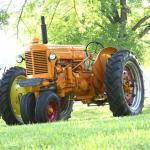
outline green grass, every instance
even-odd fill
[[[37,150],[35,149],[62,150],[98,150],[103,149],[116,150],[146,149],[149,150],[150,146],[150,108],[148,105],[150,104],[150,100],[146,100],[146,106],[144,109],[142,114],[137,116],[131,117],[124,117],[114,118],[109,110],[108,106],[100,107],[85,107],[76,106],[72,114],[72,118],[67,122],[60,122],[49,124],[51,123],[43,124],[26,125],[18,126],[7,126],[1,119],[0,126],[0,149],[18,150],[23,149],[30,149]]]

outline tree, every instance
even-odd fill
[[[9,15],[8,11],[10,6],[12,2],[12,0],[10,0],[10,1],[7,5],[3,5],[3,3],[1,4],[0,9],[0,28],[3,28],[1,27],[8,24]]]
[[[141,6],[143,5],[141,0],[100,0],[79,0],[81,1],[73,0],[56,0],[36,0],[28,1],[24,0],[25,4],[21,7],[19,17],[17,14],[17,27],[21,29],[20,34],[22,35],[26,33],[32,37],[35,35],[40,35],[40,16],[42,15],[46,16],[47,27],[48,29],[49,40],[51,43],[68,44],[85,44],[93,40],[97,40],[102,42],[106,46],[113,46],[119,49],[129,49],[137,53],[137,54],[142,61],[143,52],[147,38],[146,34],[150,29],[150,9],[145,9]]]
[[[106,32],[108,31],[109,33],[107,33],[104,35],[111,35],[109,34],[110,32],[110,30],[112,34],[112,30],[114,33],[112,38],[110,38],[110,41],[114,41],[113,45],[114,44],[122,48],[128,48],[134,51],[136,51],[139,57],[144,56],[142,55],[143,51],[143,46],[142,48],[143,43],[141,42],[140,42],[145,35],[150,31],[150,10],[147,11],[147,13],[144,13],[145,9],[141,7],[142,5],[141,1],[136,0],[138,1],[129,0],[127,4],[127,0],[119,0],[121,1],[115,0],[108,0],[107,2],[102,0],[101,3],[101,14],[104,15],[105,18],[103,22],[105,25],[105,29],[103,26],[103,28]],[[99,25],[100,27],[103,25]],[[109,9],[109,10],[107,9],[108,7]],[[135,10],[133,9],[134,7],[135,9]],[[137,12],[138,14],[138,15],[136,14]]]
[[[6,10],[0,10],[0,27],[4,26],[2,25],[7,25],[8,24],[8,20],[9,16]]]

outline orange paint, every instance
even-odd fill
[[[103,97],[105,90],[104,84],[105,72],[105,68],[108,58],[112,56],[110,55],[116,52],[116,48],[106,48],[101,51],[97,57],[97,58],[92,66],[92,70],[90,71],[85,69],[84,66],[84,60],[88,58],[85,57],[85,52],[83,47],[81,46],[63,45],[52,45],[48,46],[48,45],[39,44],[35,43],[36,44],[31,45],[30,49],[26,51],[25,55],[26,65],[26,71],[29,79],[30,78],[44,78],[45,80],[38,87],[34,87],[33,86],[32,91],[36,92],[36,96],[38,91],[39,93],[42,87],[46,89],[52,85],[55,85],[57,88],[57,94],[61,97],[65,97],[65,95],[69,93],[73,95],[75,100],[81,100],[88,103],[95,97],[99,96]],[[57,58],[54,60],[50,60],[49,57],[51,53],[51,52],[55,53]]]

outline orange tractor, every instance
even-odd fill
[[[25,59],[21,56],[17,57],[18,62],[26,61],[26,69],[18,67],[13,67],[6,71],[2,79],[0,99],[0,108],[2,115],[2,117],[5,121],[9,125],[26,123],[24,124],[32,123],[51,122],[61,120],[68,120],[71,115],[73,105],[73,101],[81,101],[85,104],[95,104],[99,106],[108,103],[113,114],[115,116],[137,115],[142,111],[144,100],[144,89],[142,73],[136,58],[133,53],[127,50],[119,50],[111,47],[103,48],[101,43],[95,42],[91,42],[84,48],[83,46],[67,45],[47,45],[47,35],[44,17],[42,17],[42,32],[43,44],[40,44],[37,39],[34,40],[32,45],[25,51]],[[101,46],[95,50],[94,46],[89,46],[91,45]],[[95,59],[96,52],[97,52],[98,53]]]

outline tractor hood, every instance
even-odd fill
[[[26,68],[27,74],[29,77],[36,78],[42,77],[45,78],[52,80],[54,79],[54,72],[57,64],[60,64],[64,66],[69,64],[72,63],[79,63],[84,60],[85,57],[84,46],[68,45],[54,45],[36,44],[32,44],[30,48],[26,50],[25,54]]]

